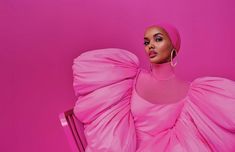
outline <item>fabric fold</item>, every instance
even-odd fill
[[[83,53],[74,60],[73,68],[74,80],[73,84],[75,93],[78,97],[78,99],[74,108],[74,112],[77,118],[84,123],[84,131],[87,142],[86,152],[136,152],[136,133],[132,114],[130,110],[130,101],[132,90],[133,81],[139,68],[139,62],[137,57],[131,53],[121,49],[109,48],[111,49],[103,49],[91,51]]]

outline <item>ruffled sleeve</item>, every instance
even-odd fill
[[[234,152],[235,150],[235,82],[231,80],[225,78],[215,77],[203,77],[195,79],[192,83],[192,91],[190,95],[191,102],[187,108],[188,113],[192,119],[192,120],[200,134],[202,140],[212,151],[221,152],[219,151]]]
[[[74,59],[73,70],[74,79],[73,84],[75,93],[78,98],[74,108],[74,112],[77,118],[84,123],[84,131],[87,142],[86,152],[135,152],[136,148],[136,133],[132,114],[130,110],[130,100],[132,91],[133,83],[139,68],[139,59],[132,53],[125,50],[114,48],[107,49],[102,49],[90,51],[83,53]]]

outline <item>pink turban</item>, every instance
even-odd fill
[[[153,25],[158,26],[162,28],[167,32],[170,39],[173,45],[177,52],[178,53],[180,48],[181,40],[180,35],[178,31],[174,26],[167,23],[158,23]]]

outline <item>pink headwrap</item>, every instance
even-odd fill
[[[158,26],[162,28],[167,32],[170,39],[173,45],[177,52],[178,53],[180,48],[181,40],[180,35],[178,31],[173,25],[166,23],[156,23],[158,24],[154,24],[154,26]]]

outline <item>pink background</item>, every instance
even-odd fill
[[[0,50],[1,86],[0,111],[1,115],[0,136],[0,151],[9,152],[15,151],[22,152],[61,152],[70,151],[70,148],[58,118],[58,114],[72,107],[76,100],[72,86],[72,71],[71,67],[74,58],[82,52],[93,49],[114,47],[126,49],[133,52],[140,58],[142,67],[148,68],[147,63],[147,59],[144,53],[143,38],[143,33],[145,27],[158,21],[163,21],[170,22],[178,28],[181,34],[182,40],[182,45],[178,58],[177,73],[184,78],[190,80],[200,76],[219,76],[229,78],[235,80],[235,64],[234,60],[235,52],[234,46],[235,24],[235,0],[199,0],[195,1],[181,0],[172,1],[168,0],[161,1],[155,0],[120,0],[116,1],[110,0],[42,0],[38,1],[28,0],[0,0]]]

